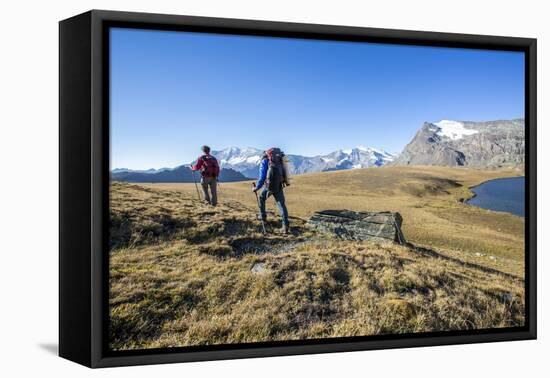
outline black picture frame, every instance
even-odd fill
[[[368,28],[214,18],[93,10],[62,21],[59,25],[59,128],[59,213],[59,356],[90,367],[101,367],[257,357],[379,349],[536,339],[536,39]],[[526,188],[525,243],[526,325],[519,328],[494,329],[312,340],[113,352],[106,347],[108,323],[108,261],[109,137],[109,46],[108,29],[115,26],[146,29],[169,30],[346,41],[358,41],[410,45],[454,47],[478,49],[520,51],[525,53]]]

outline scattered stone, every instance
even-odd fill
[[[307,223],[309,227],[325,233],[332,234],[342,239],[349,240],[359,240],[391,241],[404,245],[406,241],[401,230],[402,218],[400,214],[396,212],[358,212],[347,210],[322,210],[314,213]]]
[[[502,296],[502,301],[505,303],[510,303],[512,301],[513,297],[514,296],[510,293],[504,293]]]
[[[252,266],[251,271],[252,273],[259,274],[266,272],[265,263],[256,263]]]
[[[489,259],[495,261],[497,260],[495,256],[489,256]]]
[[[274,236],[267,238],[245,237],[235,238],[228,243],[234,250],[236,255],[239,256],[246,254],[254,254],[259,255],[267,253],[283,253],[290,252],[299,247],[306,244],[310,244],[317,241],[315,239],[306,237],[291,238],[290,241],[287,237]]]

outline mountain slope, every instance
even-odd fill
[[[441,251],[448,251],[449,255],[520,276],[524,274],[525,220],[512,214],[491,211],[464,204],[461,199],[469,198],[474,194],[469,188],[491,179],[519,176],[521,172],[515,169],[482,170],[459,167],[429,166],[385,166],[380,168],[359,170],[342,170],[293,176],[291,185],[284,191],[289,214],[307,219],[315,212],[326,209],[348,209],[356,211],[398,211],[403,217],[403,231],[408,241],[416,244],[433,247]],[[225,183],[223,198],[238,201],[250,207],[257,206],[256,200],[250,191],[250,184],[245,182]],[[155,188],[183,191],[190,195],[196,195],[193,185],[166,184]],[[274,201],[268,200],[268,208],[277,213]]]
[[[423,125],[403,151],[391,164],[395,165],[431,165],[454,166],[466,166],[488,168],[511,166],[523,166],[525,157],[525,127],[523,119],[483,122],[453,121],[445,120],[434,123],[425,122]]]
[[[261,235],[255,209],[236,201],[223,200],[216,208],[209,207],[185,193],[114,182],[111,187],[110,316],[110,347],[115,350],[274,341],[353,336],[478,329],[520,326],[524,324],[524,280],[469,264],[440,257],[436,252],[388,243],[344,241],[327,238],[304,227],[304,220],[292,218],[292,235]],[[270,219],[267,225],[270,231],[278,227],[279,223]]]

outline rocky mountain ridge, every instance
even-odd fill
[[[433,123],[425,122],[408,145],[404,149],[397,159],[390,163],[393,165],[431,165],[454,166],[466,166],[482,168],[492,168],[508,166],[522,166],[525,161],[525,124],[523,119],[516,119],[512,120],[501,120],[485,122],[455,121],[445,120]]]
[[[325,155],[318,155],[310,157],[301,155],[291,154],[287,154],[288,166],[291,174],[298,174],[337,170],[360,168],[364,168],[383,165],[394,160],[396,155],[371,147],[358,146],[350,149],[340,149]],[[263,154],[263,150],[250,147],[245,148],[233,147],[218,151],[213,151],[212,154],[218,158],[221,167],[225,167],[233,169],[240,172],[248,177],[258,178],[258,166]]]

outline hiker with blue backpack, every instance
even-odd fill
[[[260,212],[259,216],[263,224],[266,219],[266,201],[269,196],[272,195],[279,210],[282,220],[282,225],[281,232],[285,234],[289,234],[289,227],[288,212],[286,207],[284,193],[283,191],[284,187],[290,185],[284,160],[285,154],[278,148],[272,148],[264,152],[260,165],[259,172],[259,178],[252,192],[257,193],[261,188],[262,190],[258,199]]]
[[[191,166],[192,171],[201,171],[201,185],[205,202],[213,206],[217,206],[217,183],[220,170],[218,162],[216,158],[210,154],[210,147],[205,145],[201,147],[203,154],[197,159],[196,164]]]

